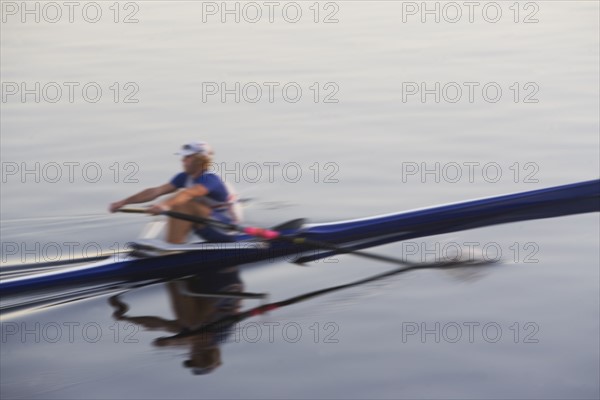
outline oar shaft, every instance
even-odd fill
[[[279,239],[299,245],[304,245],[309,247],[331,251],[338,254],[350,254],[373,260],[388,262],[400,265],[416,265],[416,263],[401,259],[362,251],[349,249],[338,245],[326,242],[316,241],[300,237],[279,236]]]

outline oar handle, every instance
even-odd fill
[[[282,237],[281,236],[280,232],[272,230],[254,227],[246,227],[241,230],[245,233],[252,236],[258,237],[269,240],[278,239],[276,238]]]
[[[148,213],[148,210],[145,208],[119,208],[121,209],[117,209],[116,212],[129,213],[143,214]]]

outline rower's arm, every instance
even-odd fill
[[[126,199],[127,204],[142,203],[146,202],[151,201],[163,195],[174,192],[176,189],[176,187],[170,183],[168,183],[157,187],[146,189]]]
[[[171,183],[167,183],[160,186],[146,189],[125,199],[111,204],[110,207],[110,211],[113,212],[126,205],[131,204],[142,203],[146,202],[151,201],[163,195],[174,192],[177,188]]]
[[[171,208],[175,206],[184,204],[193,199],[194,198],[204,196],[208,194],[209,190],[204,186],[199,184],[192,187],[182,190],[178,193],[174,197],[163,202],[161,205],[166,207]]]

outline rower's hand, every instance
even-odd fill
[[[128,204],[123,200],[122,201],[118,201],[110,204],[109,207],[109,211],[112,213],[116,212],[118,210]]]
[[[171,208],[161,203],[150,206],[147,210],[147,212],[153,215],[157,215],[161,214],[165,211],[169,211],[170,209]]]

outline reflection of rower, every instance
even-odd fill
[[[289,306],[345,289],[361,286],[373,282],[383,280],[387,278],[412,271],[424,269],[439,269],[447,271],[475,269],[478,270],[486,266],[493,265],[495,261],[473,258],[457,259],[459,258],[430,263],[413,264],[348,283],[329,287],[298,295],[287,299],[271,303],[267,303],[253,308],[224,315],[210,323],[203,325],[201,329],[183,331],[173,336],[158,338],[154,343],[158,345],[172,343],[178,340],[190,339],[195,337],[200,338],[212,332],[216,333],[226,331],[242,321],[246,319],[267,313],[280,308]]]
[[[234,315],[240,311],[242,297],[260,297],[252,294],[246,295],[242,294],[243,286],[237,268],[217,271],[166,283],[175,317],[174,321],[155,316],[143,316],[131,317],[125,315],[129,308],[117,295],[110,298],[109,303],[116,309],[112,316],[118,320],[125,321],[151,329],[157,329],[179,334],[185,332],[201,330],[203,326],[226,317]],[[230,325],[230,329],[208,332],[200,335],[196,334],[187,338],[153,342],[158,346],[177,346],[186,345],[190,347],[190,358],[184,362],[184,366],[191,369],[194,374],[204,374],[209,373],[221,365],[220,346],[234,329]]]

